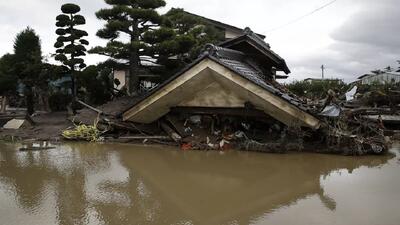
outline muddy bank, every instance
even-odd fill
[[[26,122],[18,129],[8,129],[0,128],[0,139],[10,141],[32,140],[41,141],[58,141],[62,140],[61,132],[67,128],[73,126],[73,123],[69,120],[67,116],[67,112],[55,112],[51,113],[42,114],[31,117],[33,123]]]

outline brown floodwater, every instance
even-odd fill
[[[394,147],[388,156],[349,157],[314,154],[303,154],[297,153],[282,155],[240,152],[183,152],[165,147],[150,147],[110,144],[69,144],[58,146],[54,149],[32,152],[19,152],[20,145],[0,143],[0,225],[73,225],[84,224],[127,225],[144,224],[167,225],[171,224],[178,225],[202,224],[207,225],[253,225],[266,224],[327,225],[340,224],[363,225],[400,225],[400,147]]]

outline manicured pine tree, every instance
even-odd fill
[[[40,75],[42,67],[42,56],[40,40],[39,36],[35,32],[34,30],[28,27],[17,35],[14,42],[14,58],[15,62],[14,66],[14,70],[20,81],[24,84],[25,88],[25,94],[26,98],[27,110],[28,115],[32,115],[34,113],[34,109],[33,88],[38,80],[38,78]]]
[[[136,95],[138,92],[139,84],[138,71],[141,66],[141,57],[146,55],[152,57],[150,49],[153,47],[144,41],[144,35],[150,31],[158,28],[163,19],[156,10],[166,5],[165,0],[104,0],[112,8],[101,9],[96,14],[98,19],[106,21],[105,27],[97,32],[98,37],[109,40],[108,44],[104,47],[96,47],[89,52],[111,57],[116,62],[123,60],[128,61],[129,71],[129,75],[126,80],[127,86],[127,91],[129,95]]]
[[[176,32],[174,40],[177,44],[178,48],[175,49],[175,52],[168,52],[168,55],[165,55],[165,60],[171,59],[173,55],[177,56],[176,66],[180,67],[184,66],[188,63],[190,63],[197,58],[198,58],[205,45],[209,43],[216,44],[225,40],[225,36],[224,33],[213,26],[209,24],[202,18],[188,13],[183,10],[185,9],[177,8],[173,8],[165,14],[164,26],[170,28]]]
[[[54,47],[57,48],[56,53],[55,59],[63,64],[70,75],[71,76],[72,84],[71,88],[74,101],[76,100],[77,92],[77,84],[76,80],[77,72],[85,68],[86,65],[82,56],[86,55],[87,50],[85,46],[89,45],[88,41],[83,38],[89,34],[85,31],[77,28],[78,26],[86,24],[86,20],[83,16],[78,14],[81,10],[78,5],[68,3],[61,6],[62,13],[55,19],[57,20],[56,25],[59,28],[56,30],[56,34],[59,35],[55,44]]]

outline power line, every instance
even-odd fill
[[[333,0],[329,2],[320,7],[319,7],[308,13],[291,21],[287,23],[271,29],[267,31],[266,31],[262,33],[267,33],[275,31],[298,22],[299,21],[307,17],[312,15],[317,12],[333,4],[339,0]]]

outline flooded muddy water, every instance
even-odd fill
[[[183,152],[163,147],[142,147],[127,145],[101,144],[69,144],[46,150],[21,152],[18,145],[0,143],[0,224],[9,225],[72,225],[85,224],[125,225],[146,224],[167,225],[171,224],[182,225],[200,224],[209,225],[252,225],[271,224],[322,225],[341,224],[364,225],[398,225],[400,221],[400,147],[393,147],[392,154],[385,156],[349,157],[313,154],[295,154],[277,155],[241,152]]]

